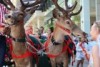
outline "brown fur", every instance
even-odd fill
[[[48,48],[50,49],[49,50],[48,53],[53,54],[55,55],[60,53],[62,50],[64,46],[64,37],[65,35],[69,35],[70,37],[70,35],[72,33],[77,36],[77,35],[81,35],[79,36],[83,37],[83,31],[69,18],[73,15],[69,13],[71,13],[71,10],[72,12],[75,7],[74,6],[76,6],[76,3],[75,3],[73,7],[69,9],[68,2],[68,1],[66,0],[64,1],[67,1],[66,3],[66,7],[67,9],[66,10],[59,6],[57,2],[59,1],[57,0],[52,0],[57,9],[54,9],[53,12],[53,17],[57,19],[56,23],[57,23],[62,26],[66,29],[70,30],[70,32],[72,32],[70,34],[58,27],[56,26],[55,25],[54,35],[53,36],[56,42],[59,42],[63,44],[57,45],[53,45],[50,41],[49,46],[52,46]],[[68,67],[68,58],[67,49],[65,52],[58,56],[54,58],[50,58],[52,66],[52,67],[56,67],[57,62],[58,64],[61,63],[63,63],[63,67]],[[80,7],[80,10],[76,13],[73,14],[76,15],[80,13],[81,9]]]
[[[11,26],[11,36],[15,38],[21,38],[25,37],[25,33],[23,24],[21,23],[16,24],[18,25]],[[16,66],[17,67],[33,67],[33,64],[31,60],[32,60],[32,57],[28,57],[26,58],[20,58],[22,59],[18,58],[13,58],[15,62]],[[13,47],[13,52],[14,54],[19,56],[20,55],[24,54],[25,53],[27,49],[25,45],[25,43],[23,43],[12,41]]]
[[[53,36],[56,42],[62,43],[58,45],[54,45],[52,44],[54,43],[50,42],[48,48],[50,50],[46,53],[56,55],[60,53],[61,53],[62,50],[65,45],[64,42],[64,37],[65,35],[69,35],[67,32],[57,26],[56,25],[54,31]],[[68,18],[66,22],[66,19],[65,19],[61,17],[60,17],[56,23],[57,23],[67,29],[69,29],[69,30],[77,35],[84,36],[82,35],[83,31],[80,29],[73,23],[71,23],[73,22],[69,19]],[[56,64],[59,64],[63,63],[63,67],[68,67],[68,61],[69,57],[68,59],[67,49],[65,52],[58,56],[54,58],[50,58],[52,67],[56,67]],[[76,29],[72,30],[73,26],[76,26]],[[67,24],[67,22],[68,20],[69,24]],[[66,45],[68,45],[67,43]],[[50,47],[49,48],[49,46],[50,46]]]
[[[56,42],[59,42],[63,44],[59,44],[59,45],[53,45],[52,42],[50,42],[48,47],[49,47],[48,49],[50,50],[47,52],[49,54],[57,55],[57,54],[61,53],[62,49],[64,47],[64,33],[63,33],[64,31],[57,27],[55,29],[53,36]],[[65,63],[63,64],[63,67],[68,67],[68,54],[67,54],[67,51],[65,51],[64,53],[61,54],[62,54],[54,58],[50,58],[52,67],[56,67],[56,64],[61,64],[61,63]],[[50,46],[50,47],[49,46]]]
[[[25,36],[24,23],[24,19],[26,15],[26,11],[25,13],[26,8],[31,7],[33,7],[32,10],[34,12],[38,6],[35,6],[41,3],[41,0],[36,0],[34,3],[30,4],[29,3],[25,4],[24,4],[22,0],[20,0],[21,4],[21,7],[17,10],[15,10],[15,8],[13,4],[12,4],[10,0],[7,1],[5,0],[5,3],[9,5],[10,5],[11,9],[11,10],[8,15],[7,13],[5,16],[5,20],[4,20],[6,24],[10,25],[11,31],[11,35],[13,38],[20,39],[25,38],[26,34]],[[33,59],[33,57],[31,56],[24,58],[13,58],[15,62],[16,67],[34,67],[34,63],[32,63]],[[12,39],[13,50],[12,51],[15,55],[19,56],[24,54],[27,50],[26,45],[25,47],[26,42],[16,42],[13,40]],[[12,8],[13,6],[13,10]]]

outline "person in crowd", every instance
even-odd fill
[[[4,16],[7,12],[8,14],[8,11],[5,6],[1,3],[0,4],[0,67],[2,67],[4,63],[5,56],[6,50],[6,37],[2,35],[4,34],[8,33],[6,32],[9,31],[5,26],[3,23],[4,21]],[[14,9],[15,7],[10,3],[12,2],[7,2],[8,5],[13,6],[9,8],[11,9]],[[2,0],[4,1],[6,0]]]
[[[53,34],[54,29],[55,28],[51,27],[49,28],[47,34],[48,32],[48,36],[51,36],[49,35]]]
[[[76,46],[76,55],[77,67],[79,67],[79,66],[82,67],[83,67],[84,59],[85,59],[85,55],[83,51],[83,49],[86,49],[87,51],[87,42],[86,44],[85,39],[81,38],[79,38],[79,41],[77,45]],[[82,66],[80,66],[80,65],[81,65]]]
[[[28,34],[33,34],[33,28],[29,26],[30,27],[27,26],[26,30],[25,28],[25,33]]]
[[[88,53],[89,59],[89,63],[88,67],[92,67],[94,66],[90,64],[93,64],[92,54],[92,50],[93,46],[97,45],[96,44],[96,41],[95,41],[91,39],[90,39],[88,43]]]
[[[34,36],[35,34],[36,38],[40,39],[39,38],[40,36],[39,37],[40,32],[39,28],[36,28],[35,31]]]
[[[1,35],[4,33],[5,28],[3,24],[3,18],[5,13],[6,15],[7,11],[7,10],[4,5],[0,3],[0,35],[1,33],[0,38],[0,67],[2,67],[4,63],[4,61],[6,50],[6,37],[4,36]]]
[[[72,37],[73,41],[76,45],[78,42],[78,37],[74,36],[73,34]]]
[[[40,34],[43,34],[44,32],[44,27],[42,25],[40,28]]]
[[[91,64],[90,63],[91,67],[100,67],[100,21],[96,21],[96,23],[95,21],[91,28],[90,34],[91,34],[92,39],[96,41],[96,45],[93,46],[92,50],[92,54],[90,55],[92,63]]]
[[[44,31],[44,27],[42,25],[39,30],[39,38],[41,43],[43,43],[47,40],[47,36],[45,32]]]
[[[65,40],[63,41],[67,44],[65,45],[68,45],[68,59],[69,57],[68,62],[71,63],[72,67],[75,61],[76,49],[76,45],[75,44],[69,35],[65,35]]]

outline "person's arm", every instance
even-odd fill
[[[96,46],[93,46],[92,52],[93,60],[93,64],[94,62],[93,66],[94,65],[93,67],[100,67],[99,54],[99,49],[98,45],[94,45]]]
[[[0,26],[0,33],[3,33],[4,31],[4,26]]]
[[[3,18],[4,18],[4,13],[5,15],[8,11],[7,8],[3,5],[1,5],[2,10],[1,8],[1,10],[5,13],[0,12],[2,13],[2,15],[0,19]],[[5,25],[1,24],[0,25],[0,33],[4,33],[5,31]],[[5,21],[2,20],[1,22],[3,23]]]
[[[86,43],[84,44],[86,53],[84,54],[87,56],[88,60],[90,59],[89,48],[89,42],[88,44]]]
[[[4,8],[4,13],[7,14],[9,12],[7,8],[5,6]]]

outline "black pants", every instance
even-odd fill
[[[39,62],[37,67],[51,67],[50,58],[49,60],[48,56],[44,55],[45,56],[40,56],[39,58]]]
[[[0,67],[2,67],[4,63],[5,56],[6,50],[6,38],[5,37],[0,35]]]

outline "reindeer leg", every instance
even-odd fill
[[[55,59],[50,59],[51,63],[51,65],[52,67],[56,67],[56,63]]]
[[[63,62],[63,67],[68,67],[68,59],[65,59]]]
[[[69,63],[68,59],[69,60],[67,53],[64,57],[63,62],[63,67],[68,67],[68,63],[69,65],[68,61]]]
[[[63,65],[61,64],[57,64],[57,67],[63,67]]]

